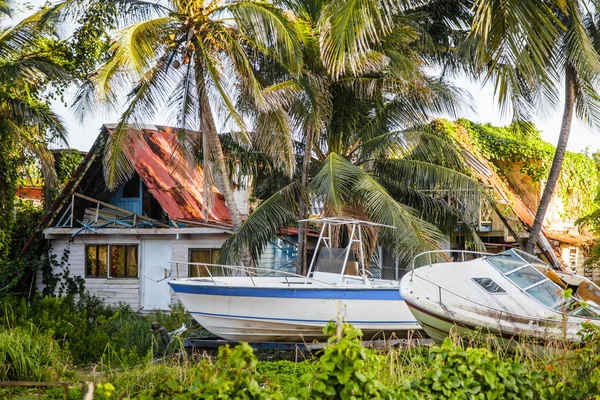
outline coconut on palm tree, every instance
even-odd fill
[[[531,0],[512,2],[509,8],[503,1],[491,0],[477,0],[475,6],[476,14],[474,18],[471,38],[464,48],[475,49],[470,55],[477,74],[483,74],[484,78],[493,82],[500,105],[513,112],[514,120],[528,120],[539,111],[540,104],[552,109],[560,104],[561,91],[564,91],[564,107],[556,153],[537,209],[535,218],[525,250],[533,254],[547,209],[556,186],[565,154],[574,115],[594,126],[600,122],[600,98],[596,88],[600,80],[600,65],[598,25],[599,3],[574,0],[541,2]]]

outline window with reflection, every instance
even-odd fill
[[[515,253],[525,261],[531,265],[535,267],[536,266],[547,268],[548,264],[536,257],[521,250],[515,249],[510,250],[510,251]]]
[[[550,281],[546,281],[546,282],[531,288],[526,291],[537,300],[548,307],[555,309],[561,305],[563,300],[562,293],[562,289]]]
[[[86,277],[91,278],[138,278],[138,245],[90,245],[86,247]]]
[[[485,259],[494,266],[499,272],[504,273],[509,272],[526,264],[523,260],[511,251],[507,251],[494,256],[490,256]]]
[[[503,288],[490,278],[472,278],[472,280],[489,293],[493,294],[497,294],[506,293],[506,292]]]
[[[215,271],[213,267],[197,264],[216,264],[218,255],[218,249],[189,249],[189,261],[192,263],[199,263],[194,265],[190,265],[188,271],[188,277],[204,277],[209,276],[207,269],[209,270],[211,274],[216,275],[222,271]]]
[[[517,270],[506,275],[507,278],[509,279],[522,289],[528,287],[541,281],[546,280],[545,276],[531,266],[527,266],[527,267]]]

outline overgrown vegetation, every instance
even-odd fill
[[[461,346],[449,338],[440,346],[407,348],[382,352],[363,347],[360,341],[361,332],[351,326],[330,324],[324,330],[331,335],[328,347],[316,358],[296,364],[290,361],[258,362],[247,343],[234,348],[222,347],[214,362],[206,358],[196,359],[185,357],[174,363],[150,364],[142,368],[108,373],[104,377],[108,385],[102,386],[102,391],[137,399],[208,399],[221,398],[254,399],[388,399],[408,400],[429,399],[591,399],[600,394],[600,387],[597,377],[600,372],[600,356],[595,355],[599,349],[600,329],[594,325],[584,326],[583,345],[560,354],[556,353],[534,356],[526,347],[518,348],[516,354],[508,355],[497,347],[483,347]],[[563,348],[561,343],[554,349]],[[275,370],[277,377],[273,380]]]
[[[244,343],[232,348],[224,345],[214,359],[206,354],[179,352],[178,356],[157,361],[149,328],[150,321],[159,317],[168,330],[178,327],[187,317],[181,308],[176,308],[171,315],[141,316],[124,307],[106,308],[96,299],[85,297],[79,301],[67,298],[37,298],[30,303],[13,298],[3,298],[0,312],[0,380],[62,380],[74,383],[69,392],[71,400],[82,398],[78,382],[83,379],[96,381],[96,398],[165,399],[319,399],[388,399],[406,400],[429,399],[590,399],[600,395],[600,326],[584,325],[581,345],[572,347],[559,343],[549,345],[544,353],[535,353],[523,343],[508,355],[495,341],[480,337],[470,342],[448,338],[439,346],[410,347],[380,351],[364,347],[360,340],[362,333],[350,325],[329,323],[324,331],[331,336],[325,349],[302,361],[258,361],[251,347]],[[61,390],[51,389],[46,392],[46,399],[62,398]],[[8,392],[0,388],[0,396]]]
[[[493,163],[498,173],[509,181],[516,179],[512,172],[516,170],[530,178],[533,183],[542,183],[547,179],[556,147],[542,140],[539,131],[530,125],[522,127],[512,126],[497,127],[490,124],[482,124],[459,118],[457,121],[437,120],[432,123],[432,127],[437,130],[449,134],[464,144],[471,147]],[[567,152],[563,164],[557,187],[558,193],[564,207],[563,218],[574,219],[579,218],[597,209],[596,198],[598,194],[598,170],[593,160],[587,155],[580,153]]]
[[[55,344],[56,349],[60,348],[69,353],[69,357],[74,365],[94,364],[101,361],[110,366],[133,366],[147,361],[155,349],[150,326],[151,321],[160,321],[169,331],[179,327],[184,323],[189,323],[188,316],[181,306],[175,306],[170,314],[156,314],[142,315],[133,311],[127,306],[110,307],[103,304],[100,299],[83,294],[77,302],[72,296],[62,297],[45,297],[35,296],[29,301],[12,297],[4,297],[0,304],[0,331],[10,335],[17,330],[25,337],[46,337]],[[35,353],[25,352],[36,359]]]

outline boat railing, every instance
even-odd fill
[[[309,282],[314,282],[330,286],[335,286],[335,284],[328,282],[286,271],[275,269],[256,267],[237,266],[217,264],[191,262],[173,261],[169,261],[170,264],[175,265],[176,273],[176,279],[180,279],[179,265],[188,265],[188,276],[190,267],[194,268],[196,273],[196,277],[185,276],[186,279],[205,278],[209,278],[216,286],[218,283],[214,277],[246,276],[250,278],[253,286],[257,286],[254,278],[271,276],[277,273],[284,279],[288,286],[299,283],[306,284]],[[296,278],[301,279],[301,282],[291,282],[288,278]],[[205,271],[208,276],[201,276],[199,271]],[[221,274],[213,273],[220,270]]]
[[[525,323],[529,325],[536,323],[536,326],[541,327],[540,323],[546,324],[542,327],[547,328],[549,323],[555,324],[559,323],[562,324],[565,322],[561,319],[555,319],[544,317],[538,317],[520,314],[497,308],[486,305],[468,298],[451,290],[444,288],[437,284],[421,276],[417,275],[416,277],[437,288],[438,294],[438,304],[444,309],[449,310],[449,306],[443,302],[443,293],[457,297],[469,303],[485,309],[490,317],[494,313],[494,317],[498,323],[504,319],[509,319],[506,317],[512,317],[513,322],[521,323]],[[567,321],[566,325],[578,326],[579,324]],[[560,313],[560,310],[555,312]]]
[[[431,266],[434,262],[453,261],[460,261],[462,262],[482,257],[495,255],[491,253],[465,250],[431,250],[420,253],[413,257],[411,265],[411,282],[414,276],[414,269],[427,265]],[[427,262],[421,265],[416,262],[425,258],[427,258]],[[460,260],[453,260],[453,254],[461,255]]]

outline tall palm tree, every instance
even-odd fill
[[[59,116],[52,111],[45,99],[46,87],[49,83],[68,79],[68,75],[44,45],[51,41],[50,32],[38,30],[34,20],[26,20],[16,26],[0,30],[0,214],[0,260],[5,260],[10,240],[10,231],[13,219],[17,165],[15,157],[18,153],[25,151],[35,156],[41,166],[46,185],[51,186],[57,182],[53,157],[48,148],[48,143],[55,138],[66,143],[66,130]],[[0,2],[0,19],[4,22],[11,14],[11,9],[6,2]]]
[[[515,120],[527,120],[537,112],[540,102],[555,107],[560,103],[561,86],[564,85],[564,107],[556,153],[541,198],[525,249],[532,254],[536,246],[547,209],[558,180],[565,154],[574,114],[594,127],[600,122],[600,98],[596,88],[600,80],[600,56],[598,51],[600,42],[597,23],[600,9],[599,3],[575,0],[553,1],[544,2],[529,0],[510,2],[510,6],[499,0],[477,0],[471,38],[465,46],[473,57],[476,73],[483,73],[486,80],[493,81],[500,104],[513,112]]]
[[[201,143],[206,188],[205,194],[212,194],[213,164],[216,170],[216,181],[229,209],[235,231],[240,228],[243,220],[234,199],[230,177],[225,160],[219,134],[218,124],[229,124],[235,133],[235,140],[250,145],[252,135],[262,139],[259,143],[265,144],[265,138],[289,138],[291,133],[285,118],[279,118],[283,111],[281,105],[273,100],[255,77],[255,61],[251,54],[268,54],[274,62],[280,63],[293,72],[299,70],[301,59],[297,57],[299,45],[295,28],[281,11],[266,1],[256,0],[219,1],[173,0],[159,3],[131,0],[120,0],[112,10],[122,16],[117,21],[121,26],[116,35],[110,57],[79,90],[76,107],[85,108],[88,102],[98,100],[117,107],[123,96],[127,96],[127,106],[107,146],[105,157],[105,175],[108,185],[113,187],[130,177],[133,171],[132,166],[124,155],[124,148],[135,139],[129,127],[147,121],[167,108],[181,129],[179,141],[184,151],[190,142]],[[46,21],[84,15],[89,9],[97,9],[102,0],[67,0],[41,13],[40,19]],[[253,129],[248,128],[249,122],[235,105],[240,98],[259,111]],[[281,159],[282,168],[293,168],[293,163],[288,159]],[[189,131],[199,131],[202,137],[189,137]]]
[[[449,240],[435,225],[447,221],[445,234],[454,229],[459,214],[440,201],[423,194],[422,190],[467,188],[478,190],[476,181],[456,170],[466,172],[455,147],[445,138],[440,138],[420,129],[400,129],[428,119],[431,111],[455,111],[459,94],[454,88],[441,81],[428,77],[423,71],[426,63],[415,50],[420,35],[407,21],[381,34],[380,43],[372,43],[369,57],[371,70],[356,63],[354,72],[344,73],[336,77],[328,73],[320,49],[313,47],[318,41],[319,25],[303,21],[312,11],[320,21],[320,13],[314,2],[294,2],[295,21],[305,24],[299,31],[308,33],[303,39],[305,59],[303,72],[300,76],[279,85],[296,91],[298,101],[289,108],[290,118],[306,131],[302,177],[287,182],[283,188],[264,201],[247,220],[240,231],[227,241],[220,258],[224,263],[239,246],[248,246],[254,258],[258,258],[264,246],[278,229],[305,215],[300,202],[318,198],[324,201],[326,214],[359,216],[397,228],[381,230],[379,239],[401,257],[408,257],[415,252],[442,246]],[[316,173],[310,173],[310,165],[318,167]]]
[[[301,180],[302,192],[308,193],[310,165],[319,139],[327,133],[335,106],[342,110],[343,104],[333,105],[336,87],[353,86],[364,95],[370,95],[380,90],[387,94],[407,95],[412,101],[410,110],[406,110],[405,117],[412,115],[408,126],[423,120],[423,111],[442,99],[433,80],[423,79],[424,55],[437,62],[448,59],[452,43],[449,37],[452,30],[451,25],[464,29],[468,11],[467,1],[434,0],[421,3],[418,8],[411,8],[409,3],[379,10],[379,2],[375,1],[366,8],[354,1],[300,0],[281,0],[276,3],[291,14],[301,38],[303,52],[304,66],[300,74],[289,79],[283,79],[274,87],[287,94],[297,93],[296,101],[287,106],[292,123],[300,133],[300,138],[304,144]],[[298,271],[306,271],[306,223],[301,221],[307,216],[309,198],[302,195],[299,199]],[[408,44],[415,45],[417,36],[428,45],[419,48],[419,53],[407,51]],[[389,73],[385,80],[378,79],[385,68],[398,69]],[[386,47],[387,52],[381,52],[381,46]],[[431,37],[429,30],[437,35]]]

